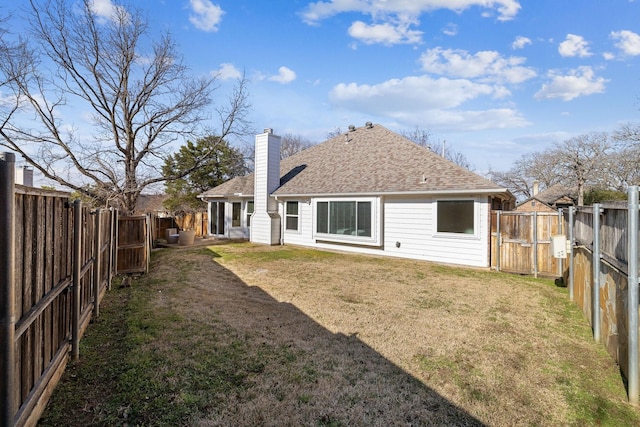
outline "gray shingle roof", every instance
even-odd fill
[[[576,198],[576,190],[574,189],[568,188],[560,184],[556,184],[540,192],[532,197],[549,205],[553,205],[557,200],[564,197],[568,197],[572,199]]]
[[[225,198],[240,194],[245,195],[253,195],[254,189],[254,175],[252,174],[246,176],[236,177],[199,195],[198,197],[223,197]]]
[[[454,192],[475,192],[506,193],[506,189],[497,185],[489,180],[455,164],[380,125],[370,127],[361,127],[347,133],[339,135],[323,143],[311,147],[281,161],[281,185],[273,194],[283,196],[350,194],[421,193]],[[206,192],[202,196],[239,193],[253,194],[253,175],[249,175],[249,182],[242,183],[247,186],[251,185],[251,191],[235,189],[241,185],[237,178]],[[230,190],[226,186],[235,188]]]

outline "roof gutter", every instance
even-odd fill
[[[344,193],[311,193],[289,194],[273,194],[270,196],[275,198],[282,197],[354,197],[391,196],[422,195],[450,195],[473,194],[487,195],[498,194],[511,194],[507,188],[499,188],[497,189],[486,189],[464,190],[446,190],[424,191],[411,191],[389,192]]]
[[[255,196],[253,194],[237,193],[229,193],[231,194],[210,195],[203,195],[203,194],[196,196],[200,199],[204,201],[208,201],[209,199],[224,198],[229,199],[227,198],[240,197],[240,198],[247,197],[251,197]]]

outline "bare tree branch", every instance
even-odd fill
[[[169,33],[152,40],[145,18],[140,11],[115,4],[113,15],[106,19],[96,14],[91,0],[82,0],[82,7],[64,0],[29,0],[26,20],[30,27],[29,44],[23,42],[20,50],[3,50],[8,44],[4,39],[0,45],[0,76],[14,95],[15,103],[4,110],[0,122],[0,144],[20,154],[46,177],[88,196],[102,200],[115,199],[125,212],[133,212],[138,197],[145,187],[165,180],[160,168],[175,141],[195,136],[206,119],[205,108],[210,105],[215,77],[191,77]],[[229,105],[217,108],[221,138],[244,133],[248,127],[247,79],[242,78],[228,100]],[[91,113],[91,126],[77,128],[64,119],[72,101],[75,109],[85,109]]]

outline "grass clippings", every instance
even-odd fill
[[[352,255],[296,248],[235,244],[196,249],[173,249],[154,252],[151,272],[125,288],[114,287],[104,300],[100,317],[93,322],[81,343],[81,361],[70,364],[40,423],[44,425],[342,426],[439,425],[539,426],[575,425],[640,425],[640,412],[627,404],[624,386],[616,365],[594,340],[581,312],[568,300],[566,289],[555,287],[552,281],[414,261]]]

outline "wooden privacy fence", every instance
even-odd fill
[[[79,358],[79,340],[92,315],[98,315],[100,301],[115,272],[117,210],[101,210],[91,211],[79,202],[70,203],[68,193],[41,190],[14,185],[15,156],[11,153],[0,153],[0,387],[0,426],[35,425],[42,412],[70,357]]]
[[[191,230],[195,231],[195,235],[199,237],[207,236],[208,232],[208,216],[207,212],[196,212],[194,213],[190,213],[178,215],[175,217],[175,221],[178,226],[180,230]]]
[[[167,230],[171,228],[176,228],[179,230],[193,230],[196,237],[206,237],[208,234],[208,214],[204,212],[181,214],[174,217],[160,217],[154,213],[148,214],[150,217],[150,234],[153,247],[158,239],[167,239]]]
[[[537,276],[558,277],[563,275],[563,266],[562,259],[554,258],[551,248],[552,236],[564,234],[563,218],[561,213],[531,212],[515,212],[493,211],[491,217],[491,267],[497,270],[511,273],[530,274]]]
[[[569,235],[573,243],[570,254],[570,263],[568,277],[570,298],[580,307],[592,326],[594,339],[603,344],[613,359],[617,362],[628,381],[629,401],[638,404],[638,385],[640,381],[638,374],[638,257],[638,224],[633,225],[629,220],[638,215],[636,191],[635,196],[635,208],[631,209],[632,196],[628,205],[612,204],[596,204],[592,206],[578,208],[569,215]]]

